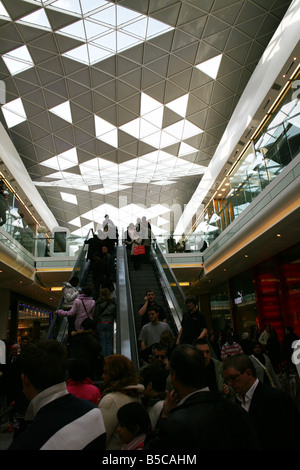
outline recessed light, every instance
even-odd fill
[[[278,234],[275,236],[280,237],[281,237],[281,234]]]
[[[247,254],[243,255],[246,257],[244,258],[248,258],[248,255]]]

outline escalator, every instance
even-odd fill
[[[140,271],[135,271],[131,257],[127,253],[128,269],[128,284],[130,285],[131,309],[133,310],[134,326],[136,341],[138,343],[137,339],[141,328],[141,318],[137,313],[143,303],[147,290],[153,290],[155,294],[155,302],[163,308],[166,314],[167,321],[176,339],[181,325],[182,316],[185,309],[185,296],[176,279],[158,244],[154,241],[151,250],[151,261],[142,263]]]
[[[133,316],[133,310],[131,302],[131,296],[127,260],[124,246],[120,246],[116,248],[115,271],[115,290],[114,294],[117,301],[117,317],[114,326],[114,353],[123,354],[133,361],[133,362],[138,367],[138,356],[135,331],[135,326]],[[90,271],[90,262],[86,260],[86,246],[84,242],[70,278],[76,275],[80,279],[79,283],[79,287],[83,287],[83,285],[92,283],[92,279]],[[55,315],[52,320],[45,339],[55,339],[62,343],[67,344],[68,336],[68,318]],[[57,309],[60,309],[64,300],[62,296]],[[86,239],[87,241],[90,237],[90,231]]]
[[[155,301],[164,308],[168,323],[176,337],[180,328],[182,316],[185,309],[185,297],[158,244],[154,242],[151,248],[151,263],[142,263],[142,271],[135,272],[124,245],[116,247],[115,274],[115,295],[117,303],[117,316],[114,328],[114,353],[126,355],[139,369],[138,336],[141,326],[141,320],[137,313],[148,289],[152,289],[155,293]],[[68,317],[59,317],[55,315],[46,336],[67,344],[68,330]],[[79,287],[90,280],[89,263],[86,259],[86,249],[84,244],[81,250],[71,276],[77,275],[80,279]],[[63,297],[58,306],[58,310],[63,303]]]

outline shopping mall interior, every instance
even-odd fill
[[[115,248],[115,293],[120,300],[119,319],[135,308],[133,285],[140,286],[140,298],[144,297],[143,281],[129,272],[122,242],[129,224],[145,216],[152,228],[152,255],[159,287],[177,326],[183,314],[185,295],[195,295],[211,329],[218,330],[229,324],[240,333],[272,324],[281,340],[288,324],[300,337],[300,179],[300,0],[114,0],[0,0],[0,176],[1,180],[0,275],[0,336],[12,342],[45,337],[62,297],[61,286],[75,274],[84,274],[87,253],[85,241],[100,230],[106,213],[118,228],[118,242]]]

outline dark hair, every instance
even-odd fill
[[[93,330],[95,333],[97,330],[97,326],[94,320],[88,317],[82,321],[82,322],[80,326],[85,330]]]
[[[64,345],[55,340],[43,340],[36,343],[29,343],[24,346],[21,352],[20,359],[20,363],[21,373],[27,376],[34,388],[40,392],[52,386],[65,381],[67,365],[67,350]]]
[[[176,347],[173,352],[171,358],[171,370],[176,374],[176,378],[184,385],[193,387],[197,388],[201,388],[205,385],[206,373],[205,365],[203,355],[199,349],[194,346],[187,344],[183,344]]]
[[[70,378],[77,382],[79,382],[83,380],[87,377],[89,376],[89,372],[90,370],[89,365],[87,360],[83,358],[75,358],[70,361],[68,369],[69,374]]]
[[[150,433],[151,429],[151,424],[150,419],[148,413],[146,409],[142,404],[137,402],[132,402],[134,403],[129,403],[123,406],[118,410],[117,415],[118,420],[121,426],[123,426],[129,430],[132,433],[136,435],[142,434],[146,434]]]
[[[256,378],[256,370],[254,365],[250,358],[246,354],[242,353],[238,354],[236,354],[230,357],[228,357],[224,360],[223,365],[223,370],[225,370],[231,367],[235,368],[237,371],[241,372],[245,371],[249,368],[252,372],[252,376]]]
[[[79,278],[77,276],[73,276],[70,280],[69,283],[74,287],[76,287],[79,283]]]
[[[153,292],[154,294],[154,290],[152,289],[147,289],[146,294],[146,296],[149,292]]]
[[[194,346],[201,345],[206,345],[206,344],[210,346],[210,345],[207,339],[205,338],[198,338],[194,340],[193,343]]]
[[[159,310],[157,306],[149,306],[148,309],[148,315],[149,313],[149,312],[154,311],[154,312],[159,313]]]
[[[152,386],[155,391],[160,392],[165,391],[166,387],[166,373],[164,369],[161,364],[153,363],[151,364],[144,366],[146,367],[141,368],[140,373],[141,378],[145,387],[150,383],[148,382],[152,382]]]
[[[152,354],[155,348],[156,349],[159,351],[162,351],[163,350],[167,351],[167,346],[161,343],[154,343],[152,346]]]
[[[93,290],[92,286],[88,285],[85,285],[82,290],[82,294],[83,294],[87,296],[91,296],[93,291]]]
[[[186,296],[185,304],[186,304],[190,302],[191,302],[196,306],[198,305],[198,301],[196,296],[188,296],[187,298]]]

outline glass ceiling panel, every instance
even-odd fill
[[[11,19],[6,10],[1,1],[0,2],[0,17],[4,17],[6,19],[12,20]]]
[[[2,110],[8,127],[10,128],[27,120],[27,118],[23,105],[21,98],[12,101],[2,106]]]
[[[187,94],[183,96],[178,98],[179,99],[174,100],[166,105],[166,108],[167,107],[176,113],[183,117],[187,116],[186,115],[187,108],[189,96],[188,94]]]
[[[201,63],[195,66],[207,75],[214,79],[217,77],[218,72],[222,57],[222,54],[219,55],[202,63]]]
[[[84,63],[90,65],[103,60],[113,53],[115,54],[128,49],[148,39],[153,38],[166,32],[174,28],[166,24],[119,5],[112,5],[109,3],[105,2],[100,4],[101,10],[87,16],[83,11],[81,20],[57,31],[57,32],[98,46],[106,51],[101,53],[94,51],[92,55],[89,50],[82,50],[81,46],[62,54]],[[51,3],[51,6],[64,9],[74,13],[81,14],[79,2],[68,2],[65,0]]]
[[[72,117],[71,113],[70,104],[69,102],[65,102],[50,109],[48,110],[50,111],[58,116],[63,119],[71,123],[72,123]]]
[[[50,4],[52,6],[56,8],[64,10],[69,13],[82,14],[81,3],[79,0],[57,0]]]
[[[60,192],[60,193],[62,200],[76,205],[78,204],[77,197],[74,195],[68,193]]]
[[[28,69],[33,68],[34,64],[30,54],[28,48],[24,45],[5,54],[2,57],[7,67],[12,75],[15,75]]]
[[[17,23],[25,23],[35,27],[44,28],[51,30],[52,30],[51,26],[48,19],[44,9],[39,9],[39,10],[24,17],[17,21]]]

